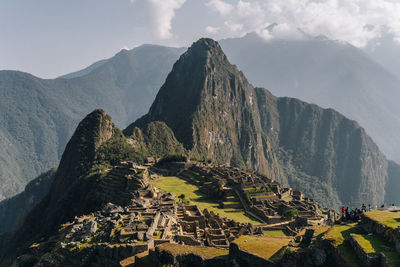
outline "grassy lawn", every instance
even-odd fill
[[[160,250],[167,251],[173,255],[175,256],[179,255],[188,254],[192,253],[200,256],[206,259],[209,259],[219,257],[227,257],[229,253],[229,250],[225,249],[220,249],[208,247],[201,247],[195,246],[181,245],[169,243],[165,243],[158,246],[157,246]]]
[[[350,234],[359,234],[360,230],[356,226],[356,222],[351,224],[345,224],[335,225],[329,229],[326,233],[323,238],[331,241],[332,244],[338,251],[343,260],[345,261],[348,266],[355,267],[362,266],[361,263],[350,246],[345,240],[347,240],[350,238]]]
[[[286,237],[287,235],[281,230],[265,230],[263,231],[264,235],[271,237]]]
[[[365,216],[373,220],[378,222],[383,225],[384,225],[393,229],[396,229],[399,225],[400,227],[400,212],[392,212],[386,211],[372,210],[372,211],[364,213]]]
[[[337,247],[343,244],[345,240],[350,238],[350,234],[355,233],[359,233],[360,231],[356,227],[356,223],[351,223],[353,224],[341,224],[335,225],[328,230],[325,235],[324,238],[330,240],[335,247]]]
[[[310,227],[310,228],[315,230],[314,235],[314,237],[318,237],[326,233],[331,227],[329,226],[324,225],[320,226],[316,225],[318,226],[314,226]]]
[[[368,235],[356,234],[352,234],[352,235],[354,239],[362,248],[365,252],[365,253],[369,254],[373,256],[382,252],[386,255],[390,266],[400,266],[400,255],[394,251],[396,249],[381,237],[377,235]],[[391,250],[386,251],[385,248],[389,248]]]
[[[179,201],[178,195],[185,194],[185,200],[190,201],[190,204],[198,205],[202,209],[208,208],[208,210],[220,215],[222,217],[226,217],[234,220],[240,222],[247,223],[260,224],[260,222],[246,215],[242,208],[229,208],[223,209],[219,208],[219,204],[211,200],[205,195],[200,192],[198,187],[184,180],[177,177],[164,177],[160,176],[157,180],[152,182],[153,185],[163,191],[175,193],[177,197],[176,196],[176,201]]]
[[[286,247],[289,243],[292,238],[287,237],[257,236],[242,236],[233,242],[238,245],[240,249],[248,252],[256,254],[261,257],[266,259],[270,259],[273,261],[278,261],[283,255],[284,251],[284,247]]]

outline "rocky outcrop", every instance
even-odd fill
[[[142,129],[135,127],[132,131],[131,142],[137,147],[142,149],[154,157],[162,157],[166,155],[179,154],[183,154],[186,152],[183,146],[176,138],[172,130],[163,122],[156,121],[148,124]]]

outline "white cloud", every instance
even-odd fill
[[[231,37],[241,35],[265,25],[265,13],[261,5],[256,2],[238,1],[233,5],[227,3],[222,0],[210,0],[206,3],[206,7],[212,11],[216,12],[223,17],[225,21],[222,26],[216,27],[206,27],[206,32],[215,35],[216,38],[227,37]],[[230,8],[224,8],[226,4]],[[210,31],[210,29],[214,29],[214,31]]]
[[[221,15],[226,15],[230,13],[233,9],[233,7],[232,5],[220,0],[210,0],[210,1],[206,3],[206,7],[213,11],[215,11],[219,13]]]
[[[213,34],[217,34],[219,32],[220,28],[218,27],[207,26],[205,29],[206,33]]]
[[[135,6],[141,8],[146,12],[146,16],[150,23],[154,34],[158,38],[163,40],[172,38],[172,29],[171,22],[175,15],[175,10],[181,8],[186,1],[187,0],[131,0],[131,3]]]
[[[239,36],[250,31],[256,31],[261,36],[266,39],[277,38],[292,39],[301,38],[300,29],[306,33],[314,36],[321,35],[325,35],[332,39],[343,40],[351,43],[356,46],[362,47],[366,45],[369,41],[380,37],[383,28],[387,29],[400,43],[400,3],[388,0],[270,0],[266,1],[260,0],[252,0],[245,1],[239,0],[232,4],[228,4],[222,0],[210,0],[205,5],[212,11],[217,12],[224,19],[224,24],[216,26],[219,30],[213,33],[223,37]],[[215,1],[220,7],[226,4],[234,8],[221,12],[216,6]],[[274,22],[278,23],[278,26],[274,27],[273,31],[266,31],[265,27]],[[241,27],[231,27],[231,25],[241,25]]]

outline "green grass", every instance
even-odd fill
[[[393,229],[395,229],[400,226],[400,212],[393,212],[376,210],[372,210],[372,211],[364,213],[364,215],[372,220],[376,221],[381,224]]]
[[[350,234],[355,233],[359,233],[360,231],[356,227],[356,223],[351,223],[353,224],[341,224],[335,225],[329,229],[325,235],[324,239],[327,239],[331,241],[333,246],[337,247],[343,244],[345,240],[350,238]]]
[[[338,250],[339,254],[348,266],[355,267],[362,266],[360,262],[356,256],[354,250],[350,247],[349,243],[344,241],[349,239],[351,234],[357,234],[361,232],[356,226],[356,222],[352,224],[345,224],[335,225],[328,230],[325,235],[324,239],[330,240],[332,245]]]
[[[276,262],[280,260],[281,256],[283,256],[283,248],[287,246],[292,238],[284,237],[259,236],[258,236],[242,236],[237,239],[233,242],[239,246],[239,248],[250,253],[254,253],[263,258],[268,259],[275,260]]]
[[[388,262],[390,266],[400,266],[400,255],[396,252],[394,247],[381,237],[377,235],[368,235],[356,234],[352,234],[352,235],[354,239],[360,246],[364,251],[366,253],[372,256],[376,255],[382,252],[386,255]],[[387,250],[386,252],[385,247],[389,248],[388,252]]]
[[[164,231],[162,229],[161,231],[157,231],[157,233],[154,237],[154,239],[160,239],[162,236]]]
[[[288,236],[281,230],[266,230],[262,232],[264,233],[264,235],[271,237],[283,237]]]
[[[352,236],[354,239],[360,246],[364,251],[365,253],[370,254],[376,254],[377,252],[372,245],[372,242],[375,242],[373,235],[369,237],[369,236],[358,234],[352,234]]]
[[[246,215],[243,209],[237,208],[229,208],[223,209],[219,208],[219,204],[209,198],[205,195],[199,191],[199,187],[189,183],[186,181],[177,177],[164,177],[160,176],[158,180],[151,182],[154,186],[162,190],[167,192],[171,192],[176,194],[176,196],[185,195],[185,200],[189,200],[190,204],[199,206],[199,208],[203,209],[207,208],[208,210],[220,215],[222,217],[226,217],[234,220],[240,222],[247,223],[260,224],[260,222]],[[176,197],[176,202],[180,199]]]

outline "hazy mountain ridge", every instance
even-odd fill
[[[0,233],[9,232],[18,229],[23,223],[25,218],[32,209],[46,196],[55,177],[56,169],[52,169],[36,178],[28,183],[23,192],[11,198],[6,199],[0,202]]]
[[[277,96],[284,96],[295,97],[311,103],[317,104],[325,108],[333,108],[348,117],[360,123],[389,158],[400,161],[400,139],[397,133],[400,131],[400,110],[396,101],[400,98],[400,82],[398,78],[375,61],[363,51],[349,44],[322,38],[305,38],[301,40],[264,40],[255,33],[251,33],[241,38],[228,39],[220,41],[222,47],[231,62],[238,65],[252,83],[258,86],[265,87]]]
[[[66,144],[78,122],[84,115],[97,108],[102,107],[113,116],[118,125],[125,126],[146,112],[168,73],[173,63],[181,53],[183,49],[149,45],[145,45],[130,51],[123,50],[114,57],[100,64],[84,75],[68,79],[63,78],[50,80],[41,79],[26,73],[11,71],[0,71],[0,134],[2,150],[8,153],[0,155],[0,180],[1,184],[0,199],[3,199],[21,191],[26,183],[37,175],[57,165]]]

